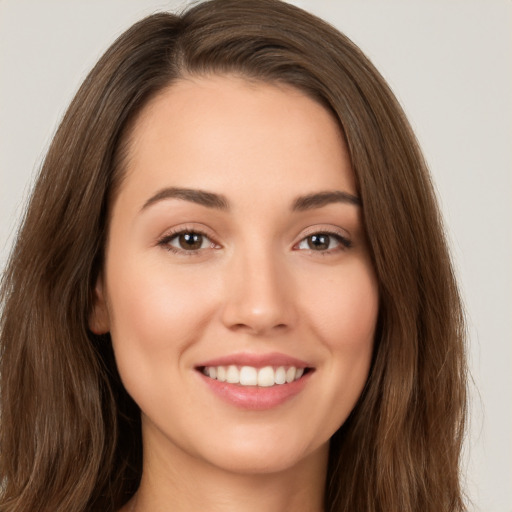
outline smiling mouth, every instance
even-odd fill
[[[248,366],[242,366],[230,365],[228,366],[207,366],[199,367],[198,370],[211,379],[221,382],[243,386],[264,387],[270,387],[288,384],[297,381],[312,370],[312,368],[307,368],[291,366],[277,366],[279,367],[267,366],[259,368]]]

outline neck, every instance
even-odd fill
[[[283,512],[322,512],[324,495],[328,450],[327,445],[307,456],[292,467],[269,473],[261,472],[256,473],[246,472],[242,473],[218,467],[191,455],[176,447],[154,450],[145,443],[144,448],[144,464],[141,484],[136,495],[122,512],[187,512],[206,509],[210,512]]]

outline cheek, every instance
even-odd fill
[[[372,345],[379,308],[377,281],[370,264],[363,261],[356,260],[351,264],[343,268],[333,276],[332,273],[323,280],[318,280],[313,288],[309,283],[309,311],[311,322],[315,327],[326,345],[333,350],[344,349],[358,351],[368,351],[368,344]]]
[[[166,265],[165,258],[155,264],[133,260],[126,260],[110,270],[108,287],[109,309],[112,339],[120,372],[128,375],[135,365],[138,375],[145,371],[149,376],[156,365],[178,364],[180,354],[198,337],[213,312],[214,283],[202,279],[201,275],[183,271]]]
[[[348,265],[334,277],[324,280],[322,285],[314,288],[310,302],[309,315],[310,323],[315,331],[315,336],[322,344],[328,355],[325,359],[325,388],[329,390],[324,397],[323,407],[332,411],[331,424],[334,431],[343,423],[357,401],[365,385],[370,369],[374,343],[374,338],[379,306],[377,281],[370,265],[357,260],[353,265]]]

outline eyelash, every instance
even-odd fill
[[[187,256],[193,256],[198,254],[203,248],[188,250],[176,248],[169,243],[181,235],[189,234],[192,235],[199,235],[208,239],[211,243],[210,249],[218,245],[208,234],[201,230],[196,228],[190,229],[185,228],[170,233],[159,239],[157,244],[172,253]],[[333,238],[338,242],[339,246],[333,249],[321,250],[305,249],[314,253],[325,256],[352,248],[352,241],[337,232],[326,230],[316,230],[308,233],[294,246],[294,248],[313,236],[327,236]]]
[[[325,229],[326,230],[319,229],[321,230],[316,229],[309,232],[306,232],[302,239],[293,247],[296,247],[305,241],[309,238],[313,236],[327,236],[334,239],[338,242],[339,246],[333,249],[320,250],[306,249],[312,252],[318,254],[322,256],[326,256],[350,249],[352,246],[352,241],[348,238],[344,236],[337,232],[331,230]]]
[[[180,249],[171,245],[170,246],[170,242],[181,235],[188,234],[195,235],[199,235],[206,238],[211,241],[211,246],[218,245],[212,238],[210,234],[209,236],[205,231],[195,228],[184,228],[167,234],[158,241],[158,245],[175,254],[187,256],[193,256],[199,253],[203,249],[188,250]]]

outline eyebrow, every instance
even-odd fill
[[[292,211],[305,211],[313,209],[320,208],[333,203],[340,203],[351,204],[357,206],[361,206],[362,203],[359,197],[343,191],[324,191],[310,194],[296,198],[294,202],[293,201]]]
[[[229,210],[229,202],[224,195],[196,189],[169,187],[159,191],[145,202],[141,210],[145,210],[154,204],[163,200],[172,199],[179,199],[191,202],[207,207],[226,211]],[[361,201],[359,197],[343,191],[322,191],[301,196],[295,199],[292,204],[292,211],[305,211],[320,208],[333,203],[343,203],[361,206]]]
[[[180,199],[202,205],[209,208],[213,208],[223,210],[229,210],[229,204],[227,200],[224,196],[218,194],[195,189],[171,187],[162,189],[146,201],[141,210],[143,210],[160,201],[168,199]]]

